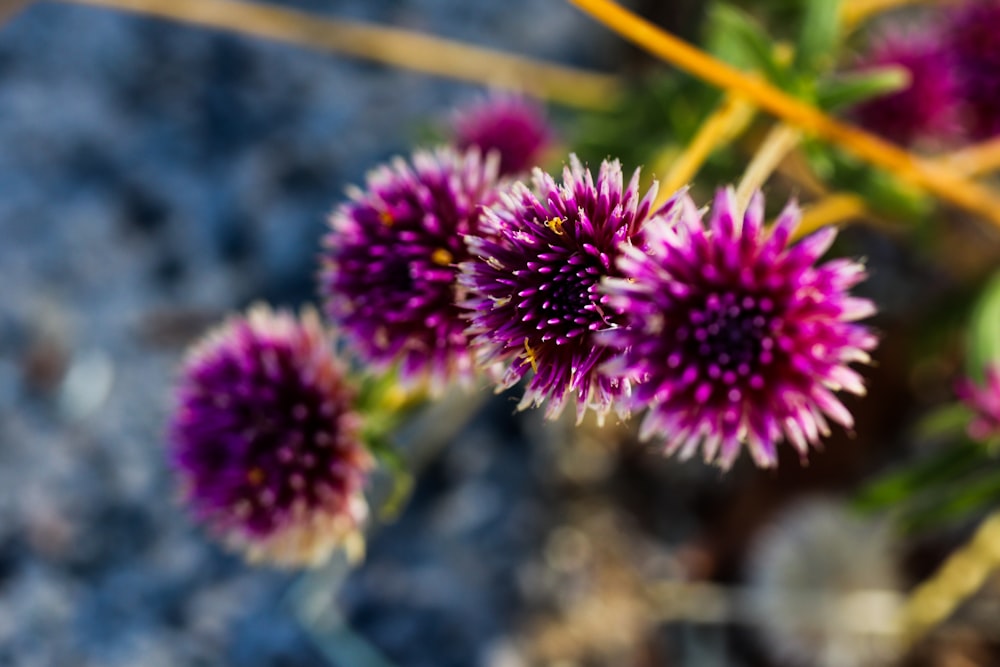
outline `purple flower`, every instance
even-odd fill
[[[315,311],[307,310],[299,320],[287,312],[274,313],[265,306],[254,306],[245,318],[235,317],[209,334],[191,350],[183,369],[169,431],[172,460],[194,514],[250,558],[285,565],[320,564],[337,546],[355,547],[367,507],[361,492],[372,459],[359,441],[360,421],[352,408],[353,394],[345,383],[343,367],[331,352],[331,345]]]
[[[960,93],[966,102],[971,135],[980,140],[1000,134],[1000,37],[1000,3],[996,0],[984,0],[970,3],[954,12],[948,25],[948,45],[957,66]]]
[[[852,322],[875,312],[870,300],[850,297],[846,291],[865,277],[863,266],[842,258],[815,267],[815,262],[830,246],[837,232],[832,228],[823,229],[790,248],[787,244],[799,220],[799,209],[790,203],[769,232],[763,228],[763,197],[756,192],[745,215],[740,215],[731,189],[718,192],[707,230],[702,224],[702,214],[685,192],[668,201],[666,219],[646,226],[647,251],[627,247],[619,264],[624,276],[605,281],[612,307],[624,313],[621,327],[602,335],[601,341],[624,353],[608,369],[640,381],[633,389],[632,406],[650,408],[641,426],[642,438],[663,437],[666,451],[688,458],[701,446],[705,460],[729,468],[745,443],[758,466],[773,466],[777,460],[775,445],[784,435],[805,459],[809,447],[829,432],[825,416],[851,429],[853,418],[832,392],[840,389],[863,395],[862,378],[846,364],[867,361],[877,339],[866,327]]]
[[[974,411],[975,415],[968,428],[969,436],[976,440],[985,441],[995,438],[1000,438],[1000,362],[996,362],[987,368],[985,385],[980,387],[968,379],[961,380],[956,388],[957,395]]]
[[[477,147],[485,154],[491,151],[498,151],[500,158],[500,174],[508,175],[525,173],[537,164],[543,152],[551,143],[552,133],[541,107],[523,98],[510,95],[492,95],[457,111],[452,119],[456,145],[461,149]]]
[[[507,389],[533,371],[520,407],[537,406],[548,398],[547,416],[558,416],[570,396],[575,394],[579,419],[590,406],[602,417],[628,389],[628,383],[608,375],[601,369],[611,354],[594,343],[595,332],[616,326],[620,320],[598,288],[603,277],[621,275],[615,265],[622,248],[636,242],[656,194],[655,186],[639,201],[639,169],[625,188],[620,162],[603,162],[596,180],[572,154],[560,185],[539,169],[534,170],[534,192],[520,182],[502,198],[502,203],[487,211],[484,235],[469,237],[469,246],[476,259],[463,265],[462,283],[470,290],[467,305],[474,310],[471,326],[483,365],[504,367],[498,389]]]
[[[960,98],[954,60],[939,35],[929,30],[920,28],[907,31],[897,30],[882,35],[875,43],[858,68],[862,70],[888,66],[900,66],[908,72],[911,81],[906,88],[868,100],[855,108],[854,114],[861,125],[899,144],[908,145],[920,139],[954,139],[959,133]]]
[[[496,160],[483,160],[475,148],[463,154],[442,148],[433,152],[417,151],[410,164],[400,158],[368,175],[366,191],[351,190],[349,200],[331,216],[332,231],[326,236],[321,281],[328,316],[337,323],[363,359],[380,371],[399,361],[403,381],[429,379],[432,391],[440,391],[449,380],[468,381],[474,374],[463,309],[457,303],[458,264],[470,257],[463,237],[478,232],[482,208],[497,199]]]

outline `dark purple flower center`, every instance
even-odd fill
[[[522,308],[527,313],[538,313],[538,330],[542,332],[541,341],[546,342],[551,340],[561,345],[585,333],[610,326],[601,304],[604,297],[599,291],[600,278],[607,272],[597,256],[584,252],[564,253],[541,254],[542,262],[528,262],[529,271],[536,271],[539,279],[537,285],[521,292],[520,296],[525,297]]]
[[[205,507],[226,508],[236,513],[241,523],[253,532],[263,535],[270,533],[298,506],[308,509],[329,503],[329,497],[344,492],[342,452],[339,447],[338,417],[343,409],[303,376],[292,349],[284,345],[255,341],[249,351],[259,361],[250,368],[234,356],[228,356],[202,370],[198,379],[201,390],[192,406],[205,417],[191,427],[201,437],[186,454],[197,458],[195,492],[204,502]]]
[[[686,324],[679,326],[675,333],[679,346],[667,360],[671,367],[679,367],[686,360],[695,360],[701,378],[733,388],[713,395],[724,401],[738,400],[746,390],[756,391],[764,388],[767,368],[772,365],[779,348],[777,334],[782,321],[776,314],[775,301],[773,297],[729,292],[712,291],[687,301]]]

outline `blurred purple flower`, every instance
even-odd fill
[[[244,317],[234,317],[193,346],[183,369],[169,431],[172,460],[193,513],[234,546],[252,559],[293,566],[322,563],[338,546],[352,547],[359,543],[359,526],[368,510],[361,492],[372,459],[359,441],[360,419],[352,410],[353,392],[345,385],[343,368],[333,353],[316,311],[307,310],[299,320],[287,312],[274,313],[265,306],[256,306]]]
[[[443,147],[433,152],[417,151],[410,164],[399,157],[389,166],[383,166],[368,175],[366,191],[351,189],[348,200],[331,217],[332,230],[325,239],[321,285],[328,316],[337,323],[364,360],[380,371],[399,361],[403,381],[429,380],[431,391],[438,392],[451,380],[468,381],[474,372],[463,310],[458,304],[457,284],[458,264],[469,257],[464,235],[478,233],[482,207],[492,204],[497,197],[496,159],[483,160],[476,148],[462,154]]]
[[[981,0],[969,3],[953,12],[948,27],[948,45],[957,67],[960,93],[967,105],[969,128],[972,138],[985,139],[1000,134],[1000,0]]]
[[[968,433],[974,440],[985,441],[1000,437],[1000,362],[996,362],[987,368],[984,386],[980,387],[968,379],[961,380],[956,387],[956,394],[974,411],[975,415],[968,427]]]
[[[796,205],[787,206],[770,232],[763,228],[763,196],[756,192],[745,215],[740,215],[731,189],[718,192],[706,231],[701,213],[686,193],[679,193],[668,203],[665,218],[646,225],[647,251],[626,247],[619,265],[624,276],[604,282],[612,308],[623,313],[622,326],[601,335],[601,341],[624,353],[607,369],[636,380],[631,401],[634,408],[649,407],[641,428],[642,438],[657,436],[665,439],[666,452],[689,457],[701,446],[705,460],[729,468],[745,443],[758,466],[776,465],[776,444],[784,435],[805,459],[809,447],[829,432],[824,414],[850,429],[854,419],[831,390],[865,393],[861,377],[846,364],[867,361],[877,339],[867,328],[852,321],[871,315],[876,308],[869,300],[850,297],[846,291],[866,276],[862,265],[844,258],[814,266],[836,237],[834,228],[823,229],[790,248],[787,244],[800,218]]]
[[[591,407],[602,417],[628,389],[628,384],[601,371],[611,353],[594,344],[594,332],[617,325],[618,315],[607,306],[607,298],[598,292],[603,277],[620,275],[615,263],[622,247],[636,242],[656,195],[655,184],[640,202],[638,168],[625,187],[619,161],[603,162],[596,180],[572,154],[561,184],[539,169],[534,170],[534,192],[521,182],[485,215],[484,234],[468,238],[474,260],[463,264],[462,282],[469,291],[468,307],[474,311],[470,332],[475,334],[481,363],[503,367],[498,389],[507,389],[534,370],[519,408],[539,405],[548,398],[547,417],[558,415],[571,395],[576,395],[578,419]]]
[[[453,118],[453,128],[456,145],[461,149],[477,146],[484,155],[491,151],[498,151],[501,175],[523,174],[538,164],[542,154],[552,141],[552,132],[542,108],[537,104],[518,96],[497,94],[482,99],[456,111]]]
[[[861,125],[886,138],[903,145],[908,145],[920,139],[950,140],[960,135],[960,97],[954,59],[938,33],[924,28],[911,28],[905,31],[897,29],[879,36],[857,69],[862,70],[888,66],[900,66],[909,73],[910,84],[904,89],[868,100],[855,108],[853,113]]]

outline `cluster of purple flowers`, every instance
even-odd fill
[[[701,449],[706,460],[728,468],[745,445],[759,466],[775,465],[777,443],[786,438],[803,456],[829,432],[828,419],[850,428],[853,420],[834,392],[864,393],[862,379],[849,364],[867,361],[876,337],[856,321],[875,312],[872,303],[848,293],[866,275],[860,264],[843,258],[816,265],[836,236],[830,228],[791,245],[799,214],[790,204],[771,228],[765,227],[763,198],[758,192],[744,212],[729,189],[718,192],[708,223],[684,190],[656,209],[656,185],[641,193],[639,169],[626,181],[619,161],[604,161],[595,174],[571,154],[559,181],[536,166],[531,183],[501,181],[497,169],[520,170],[539,142],[466,147],[421,151],[375,171],[332,216],[323,249],[320,286],[327,316],[346,348],[370,369],[398,369],[401,380],[439,390],[452,383],[468,383],[481,370],[501,391],[524,381],[522,408],[544,404],[551,418],[573,402],[579,420],[591,409],[602,420],[612,409],[623,417],[646,410],[641,434],[686,457]],[[183,370],[170,436],[174,462],[196,515],[252,556],[286,564],[315,563],[354,538],[367,508],[361,491],[372,460],[360,439],[363,429],[344,364],[334,356],[331,337],[311,310],[298,317],[257,307],[211,334],[195,348]],[[509,103],[502,108],[519,117],[499,123],[526,123],[525,107]],[[480,129],[473,133],[491,140],[507,131]]]
[[[854,115],[862,125],[898,143],[908,144],[923,140],[949,143],[964,138],[980,141],[1000,134],[1000,39],[1000,3],[996,0],[974,0],[957,8],[945,10],[941,20],[931,25],[912,26],[907,31],[894,28],[875,38],[858,67],[864,69],[894,65],[902,67],[909,75],[909,84],[902,90],[867,101],[854,109]]]
[[[334,353],[333,338],[312,310],[298,317],[261,306],[231,320],[196,344],[182,370],[169,432],[170,453],[186,499],[196,517],[249,558],[289,566],[320,564],[338,547],[356,551],[362,543],[359,528],[368,511],[362,488],[374,461],[361,439],[365,428],[345,364]],[[452,382],[468,382],[473,378],[474,354],[458,278],[459,266],[473,258],[466,239],[479,233],[485,209],[498,200],[501,187],[497,172],[517,173],[533,164],[552,138],[539,108],[512,96],[479,103],[455,118],[456,147],[417,152],[410,161],[399,159],[370,173],[364,190],[352,189],[349,200],[333,214],[320,277],[325,310],[351,352],[374,371],[386,371],[397,365],[401,381],[439,391]]]
[[[690,197],[682,193],[654,211],[655,187],[640,196],[638,169],[626,184],[619,162],[604,161],[595,176],[572,155],[560,181],[536,168],[532,185],[518,182],[483,203],[478,224],[464,229],[465,252],[448,251],[459,262],[449,265],[454,300],[439,299],[433,315],[426,310],[426,300],[412,299],[432,280],[445,280],[444,267],[430,279],[413,270],[434,250],[413,233],[397,238],[394,257],[411,268],[370,261],[367,248],[354,242],[355,229],[366,228],[383,239],[394,230],[366,207],[338,212],[328,246],[328,300],[350,303],[369,300],[370,286],[399,292],[391,303],[403,305],[390,315],[398,321],[450,323],[446,330],[464,332],[464,354],[472,353],[501,390],[527,380],[521,408],[547,403],[547,416],[556,416],[572,401],[580,419],[591,408],[601,418],[614,408],[622,416],[647,409],[642,435],[662,441],[667,451],[690,455],[703,443],[704,459],[729,467],[745,443],[760,466],[776,464],[775,444],[786,437],[803,455],[829,431],[827,418],[850,428],[852,417],[832,392],[864,393],[861,377],[848,364],[866,361],[877,340],[858,320],[875,312],[870,301],[851,297],[848,291],[865,276],[861,265],[846,259],[815,266],[836,235],[828,228],[789,248],[799,211],[791,205],[770,231],[763,224],[763,198],[758,194],[744,214],[729,191],[720,191],[707,229]],[[354,339],[364,340],[385,325],[385,308],[329,312]],[[426,331],[400,327],[394,353],[402,354],[425,339]],[[425,352],[421,369],[407,356],[408,371],[444,375],[440,358]],[[336,269],[354,261],[368,266],[367,282],[343,280]],[[397,188],[413,188],[408,171],[397,170]],[[437,213],[417,218],[437,231],[441,224]],[[450,196],[465,200],[454,186]]]

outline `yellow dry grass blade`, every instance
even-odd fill
[[[402,29],[380,27],[357,22],[323,18],[303,12],[251,2],[232,0],[64,0],[73,3],[130,12],[202,27],[234,32],[309,48],[365,58],[397,67],[498,88],[511,89],[569,106],[602,109],[610,106],[620,89],[617,79],[611,76],[548,63]]]
[[[768,178],[784,159],[789,152],[794,149],[801,139],[803,133],[798,128],[782,123],[777,123],[768,133],[748,165],[737,187],[736,194],[736,200],[739,210],[745,210],[754,192],[762,187]]]

